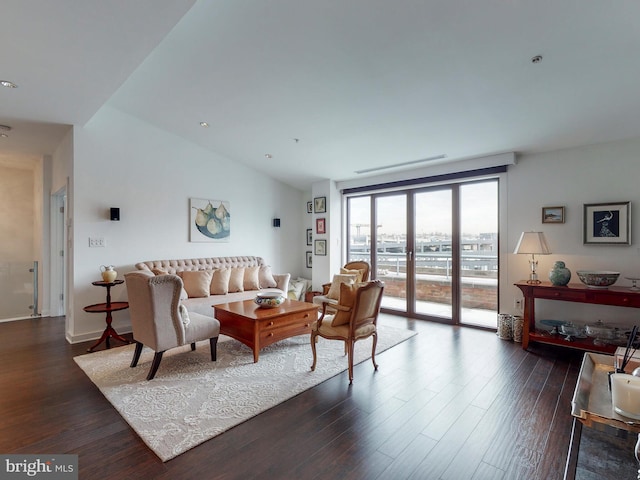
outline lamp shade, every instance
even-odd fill
[[[543,232],[522,232],[522,233],[514,251],[515,254],[550,254],[551,252],[546,241],[546,239]]]

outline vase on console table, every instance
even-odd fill
[[[571,271],[566,267],[565,262],[561,261],[556,261],[553,267],[549,273],[549,278],[552,284],[556,286],[565,286],[569,283],[571,276]]]

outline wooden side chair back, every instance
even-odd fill
[[[384,288],[383,282],[377,280],[363,284],[355,285],[342,284],[339,303],[331,305],[324,301],[321,317],[313,325],[310,339],[313,356],[313,363],[310,370],[314,371],[317,363],[316,344],[318,336],[331,340],[342,340],[345,344],[345,352],[348,357],[348,363],[349,383],[353,382],[353,360],[355,342],[373,336],[371,359],[376,371],[378,367],[375,360],[375,351],[377,343],[377,321]],[[327,313],[327,307],[331,307],[332,314]],[[350,290],[356,294],[346,293]]]

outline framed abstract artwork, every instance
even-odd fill
[[[190,218],[189,222],[190,242],[230,242],[230,203],[227,201],[190,198]]]
[[[306,254],[306,268],[312,268],[312,258],[313,256],[311,251],[307,251]]]
[[[312,244],[312,229],[307,229],[306,232],[306,245],[311,246]]]
[[[326,222],[325,218],[320,218],[316,219],[316,233],[319,234],[325,234],[326,232]]]
[[[623,202],[592,204],[584,204],[583,235],[583,244],[598,244],[602,245],[621,244],[631,245],[631,232],[630,201]]]

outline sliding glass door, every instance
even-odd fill
[[[443,185],[434,187],[368,194],[347,198],[348,248],[348,261],[365,259],[372,264],[372,277],[386,282],[382,306],[383,310],[449,323],[494,327],[497,309],[497,230],[498,206],[497,202],[498,180],[491,180]]]

